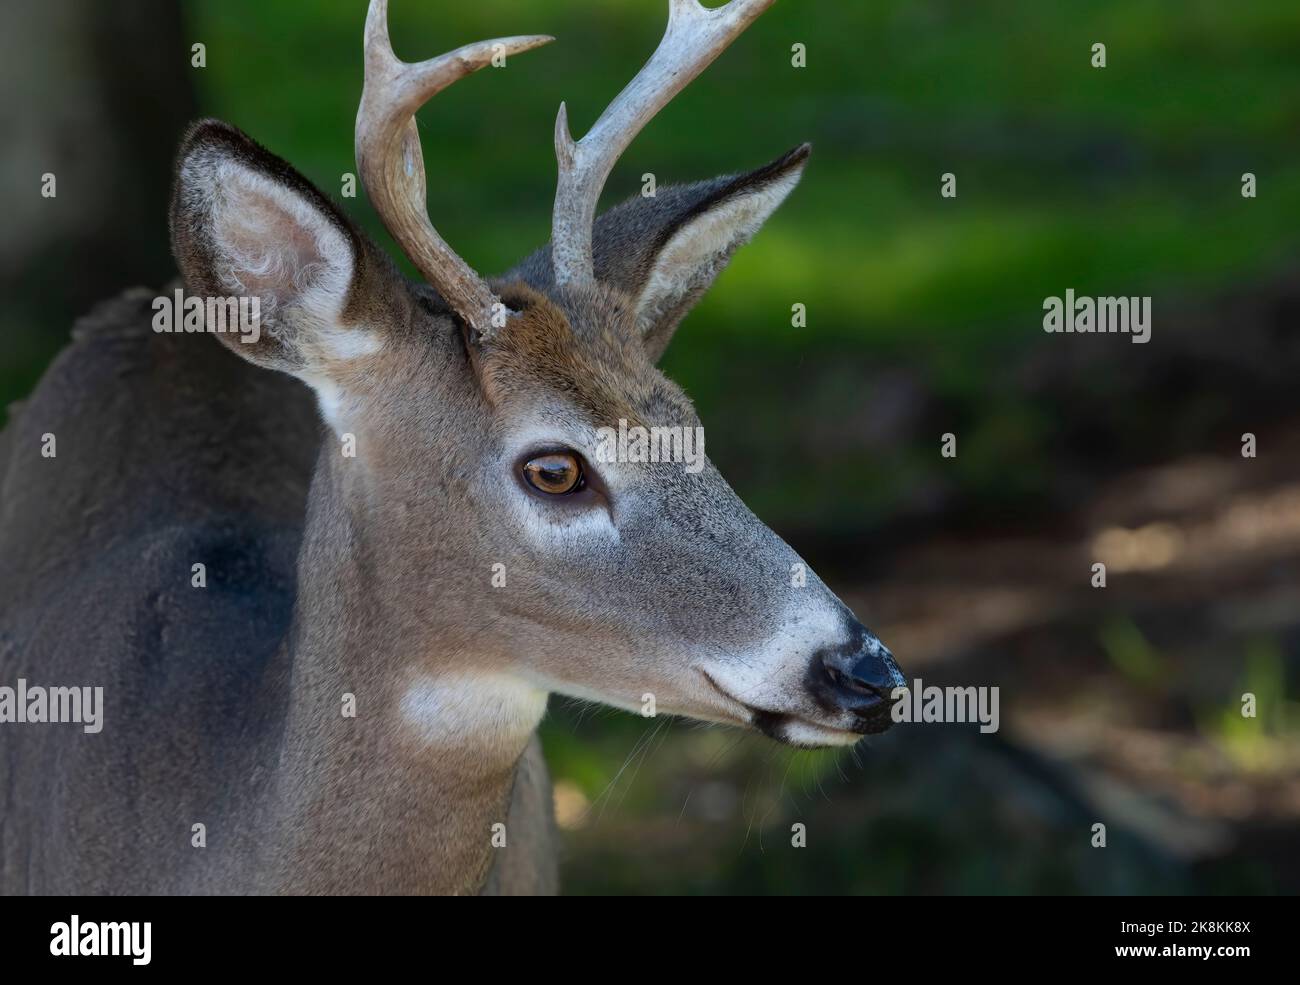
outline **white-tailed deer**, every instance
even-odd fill
[[[891,690],[904,682],[889,652],[740,500],[708,462],[624,461],[597,451],[602,428],[696,428],[690,401],[654,367],[679,322],[729,260],[796,186],[809,155],[805,144],[753,172],[660,190],[593,217],[613,162],[652,115],[694,78],[773,0],[735,0],[717,9],[671,0],[667,33],[653,57],[580,142],[571,140],[562,107],[555,136],[560,169],[551,242],[500,277],[484,281],[439,237],[425,214],[424,167],[413,114],[431,96],[484,65],[551,40],[527,36],[471,45],[415,66],[397,61],[388,42],[385,0],[372,0],[365,30],[365,83],[355,131],[359,173],[380,217],[428,283],[411,283],[339,209],[288,165],[230,126],[209,119],[191,128],[179,152],[171,219],[175,256],[191,296],[260,298],[261,338],[159,334],[151,329],[154,292],[133,290],[90,315],[3,435],[0,684],[103,686],[103,730],[0,723],[0,842],[4,892],[539,892],[557,887],[548,782],[535,733],[551,691],[640,711],[650,694],[658,712],[751,728],[796,746],[843,745],[888,726]]]

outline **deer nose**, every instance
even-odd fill
[[[873,633],[855,620],[849,626],[848,639],[845,643],[819,651],[813,660],[814,692],[830,711],[848,712],[854,717],[857,729],[866,732],[882,732],[892,724],[890,710],[894,702],[893,693],[896,688],[906,687],[906,681],[891,652]]]

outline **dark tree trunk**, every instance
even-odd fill
[[[5,358],[0,361],[0,407],[31,387],[38,372],[66,339],[72,321],[96,301],[136,284],[159,285],[173,274],[166,230],[171,158],[184,125],[196,115],[190,44],[180,6],[166,0],[32,0],[6,12],[0,36],[0,132],[5,144],[0,184],[3,188],[3,216],[0,222],[0,328]],[[56,197],[42,198],[42,175],[55,175]]]

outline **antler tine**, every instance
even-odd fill
[[[776,0],[733,0],[721,7],[707,9],[696,0],[669,0],[669,16],[665,33],[653,55],[580,141],[574,142],[568,126],[566,105],[562,103],[556,120],[555,137],[558,177],[552,224],[552,260],[556,284],[588,284],[595,281],[592,236],[596,207],[605,183],[616,161],[645,124],[708,66]]]
[[[492,312],[497,299],[480,276],[448,246],[428,219],[424,162],[414,114],[428,100],[458,80],[490,64],[495,55],[515,55],[555,40],[543,35],[509,37],[469,44],[441,56],[413,64],[400,61],[391,47],[387,22],[387,0],[371,0],[364,32],[364,85],[355,128],[355,151],[361,179],[381,220],[416,268],[482,339],[493,333]]]

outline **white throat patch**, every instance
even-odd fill
[[[547,692],[516,676],[498,672],[473,672],[465,671],[434,675],[425,673],[417,676],[405,692],[400,703],[401,718],[410,735],[428,747],[483,746],[484,742],[498,744],[503,751],[518,750],[540,723],[546,708]]]

